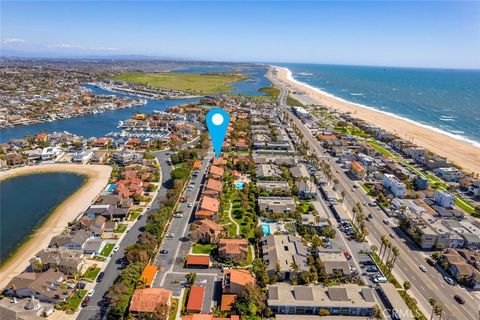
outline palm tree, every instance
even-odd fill
[[[441,320],[441,316],[443,312],[443,306],[439,304],[436,304],[434,307],[434,311],[435,315],[438,315],[439,316],[439,320]]]
[[[379,253],[379,258],[382,254],[382,251],[386,245],[387,239],[386,237],[382,235],[381,238],[381,245]]]
[[[381,258],[381,262],[383,262],[384,257],[387,251],[387,247],[388,249],[390,245],[391,248],[390,242],[389,240],[385,238],[384,250],[382,255]]]
[[[430,320],[434,319],[433,318],[434,312],[434,308],[437,303],[435,299],[434,298],[430,298],[428,301],[429,303],[432,307],[432,311]]]

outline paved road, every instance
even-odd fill
[[[113,254],[104,271],[105,274],[102,282],[96,284],[94,293],[88,306],[82,309],[79,314],[78,319],[86,320],[93,319],[102,319],[106,314],[108,310],[104,296],[108,289],[113,283],[121,271],[116,261],[124,256],[124,252],[125,248],[137,242],[139,236],[147,222],[147,217],[149,213],[159,209],[161,202],[165,199],[167,190],[171,185],[170,172],[172,171],[172,167],[167,164],[166,161],[170,153],[169,151],[155,153],[155,155],[159,161],[162,174],[162,184],[150,210],[140,217],[125,235],[121,242],[118,244],[119,250]]]
[[[427,300],[432,297],[445,306],[442,319],[478,319],[479,311],[479,298],[473,294],[458,286],[450,286],[446,284],[441,273],[429,268],[429,272],[425,273],[419,270],[419,265],[427,266],[425,262],[425,254],[414,244],[406,238],[398,227],[387,226],[381,222],[386,216],[381,210],[369,207],[363,207],[366,214],[372,213],[376,222],[367,224],[370,235],[366,238],[380,249],[380,239],[382,235],[389,237],[390,241],[401,250],[394,269],[394,274],[398,279],[410,281],[413,285],[410,291],[427,312],[427,317],[431,308]],[[330,158],[330,163],[335,178],[339,179],[338,188],[347,192],[345,206],[350,209],[357,203],[370,202],[371,200],[367,194],[361,190],[351,192],[353,182],[345,174],[339,164]],[[285,103],[287,90],[282,84],[277,84],[281,90],[279,104],[289,118],[293,120],[296,125],[302,132],[311,149],[318,155],[325,156],[324,150],[306,127],[296,116],[291,113]],[[467,300],[465,305],[458,305],[453,298],[453,294],[459,294]],[[393,239],[388,236],[393,232],[400,236]]]

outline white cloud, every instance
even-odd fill
[[[71,49],[83,49],[85,48],[79,45],[65,44],[59,44],[57,45],[52,45],[48,47],[53,48]]]
[[[16,38],[6,38],[8,39],[4,39],[0,42],[3,44],[24,44],[28,42],[22,39]]]
[[[88,49],[92,50],[107,51],[117,51],[120,49],[109,47],[93,47]]]

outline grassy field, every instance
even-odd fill
[[[279,95],[280,91],[278,88],[274,87],[263,87],[257,90],[268,94],[270,97],[272,101],[276,101]],[[288,95],[287,98],[287,105],[292,106],[302,106],[304,105],[294,98],[292,96]]]
[[[215,246],[216,245],[210,244],[202,244],[198,243],[194,245],[192,249],[192,253],[197,254],[209,254],[214,250]]]
[[[208,74],[170,73],[151,73],[129,72],[114,77],[113,80],[117,80],[131,83],[144,84],[148,85],[152,87],[171,89],[183,91],[192,94],[204,94],[227,93],[234,88],[228,84],[247,79],[245,75],[238,74],[216,73]]]

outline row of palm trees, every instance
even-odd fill
[[[361,203],[357,202],[353,207],[352,209],[353,215],[353,221],[355,222],[360,233],[360,237],[359,241],[364,241],[366,236],[368,236],[369,233],[365,223],[366,219],[366,216],[363,210],[363,207]]]
[[[392,270],[395,264],[397,257],[399,256],[400,252],[399,248],[395,246],[391,243],[389,239],[384,236],[381,236],[381,245],[379,253],[380,260],[386,267],[388,271],[387,272],[387,277],[390,276]]]

